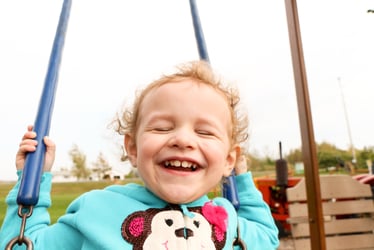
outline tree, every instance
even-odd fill
[[[254,152],[250,153],[245,153],[246,158],[250,160],[249,169],[252,171],[262,171],[266,170],[266,167],[268,163],[269,162],[265,161],[269,159],[269,158],[267,155],[266,160],[260,157],[258,155],[257,157],[257,152]],[[247,163],[249,163],[248,161],[247,159]]]
[[[336,148],[337,147],[327,142],[323,142],[323,143],[317,145],[317,156],[318,160],[319,168],[323,168],[326,169],[329,167],[336,166],[340,166],[340,162],[344,161],[346,160],[346,156],[345,152]]]
[[[69,154],[74,164],[72,169],[71,172],[73,176],[77,177],[78,180],[83,179],[85,180],[86,178],[87,180],[91,173],[91,171],[87,168],[86,163],[86,155],[79,149],[77,145],[74,144],[72,148],[69,152]]]
[[[285,157],[290,164],[294,164],[298,162],[302,162],[303,161],[301,149],[294,149],[290,151],[289,154],[285,155],[287,156]]]
[[[365,168],[368,166],[366,165],[368,160],[374,162],[374,147],[365,147],[361,150],[358,150],[357,161],[358,166],[360,166],[361,168]]]
[[[112,170],[112,168],[107,161],[102,153],[103,152],[100,152],[95,163],[93,163],[93,167],[92,170],[97,176],[99,180],[104,179],[107,175],[108,171]]]
[[[330,143],[326,142],[321,143],[316,145],[317,149],[317,156],[319,168],[324,169],[331,167],[336,167],[339,171],[339,168],[347,168],[351,163],[352,157],[350,151],[344,150],[338,148],[334,145]],[[366,159],[369,159],[374,156],[374,150],[369,148],[365,148],[362,151],[356,150],[358,152],[357,159],[357,168],[362,167],[366,161]],[[293,164],[298,161],[302,161],[302,154],[301,149],[290,150],[290,152],[286,157],[290,163]]]

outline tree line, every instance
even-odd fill
[[[316,149],[319,169],[326,170],[330,168],[334,168],[338,171],[364,171],[370,167],[374,164],[374,146],[369,147],[365,147],[362,149],[354,149],[356,159],[353,160],[352,149],[344,150],[338,148],[334,145],[327,142],[323,142],[316,145]],[[270,170],[275,168],[275,163],[276,159],[272,159],[272,158],[268,156],[262,157],[257,157],[254,155],[248,155],[251,160],[251,169],[256,170]],[[293,149],[289,152],[285,154],[283,158],[287,161],[290,166],[295,166],[296,163],[304,161],[303,160],[301,147],[296,149]]]
[[[75,143],[69,151],[69,155],[73,163],[71,168],[69,171],[70,175],[75,177],[79,180],[95,179],[100,180],[107,179],[111,178],[109,174],[112,169],[109,163],[101,152],[99,154],[96,160],[91,167],[88,167],[87,158],[83,151],[82,151]]]
[[[322,170],[333,168],[337,171],[346,171],[350,172],[367,170],[370,166],[374,164],[374,147],[365,147],[362,149],[355,149],[356,155],[356,161],[352,163],[352,149],[346,150],[339,149],[335,145],[325,142],[316,145],[316,148],[319,168]],[[72,166],[68,171],[70,175],[77,178],[77,180],[85,180],[94,178],[98,180],[109,179],[111,170],[113,169],[102,153],[100,152],[95,162],[89,167],[87,162],[87,158],[83,151],[75,144],[70,148],[69,155],[72,161]],[[259,157],[254,154],[247,153],[247,157],[250,162],[250,170],[255,171],[264,171],[266,170],[273,171],[275,168],[276,159],[269,156]],[[288,162],[290,168],[303,161],[301,148],[291,150],[282,157]],[[134,171],[132,171],[126,176],[134,177]],[[122,156],[118,156],[119,158],[123,158]]]

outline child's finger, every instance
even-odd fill
[[[46,153],[45,157],[44,168],[43,166],[44,171],[50,171],[54,162],[55,156],[56,146],[54,142],[47,136],[44,137],[44,142],[46,146]]]
[[[25,139],[21,141],[19,145],[21,147],[29,146],[33,146],[35,147],[38,143],[36,140],[32,139]]]
[[[22,138],[22,140],[28,139],[32,139],[36,138],[37,135],[36,132],[32,131],[27,131],[29,132],[26,132]]]
[[[28,125],[27,128],[28,131],[32,131],[33,129],[33,125]]]
[[[49,151],[49,149],[54,150],[56,146],[54,142],[47,136],[44,137],[44,142],[48,149]]]

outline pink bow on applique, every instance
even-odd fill
[[[222,235],[226,232],[227,228],[227,220],[228,216],[226,211],[223,207],[214,205],[212,201],[205,203],[203,207],[202,208],[202,212],[203,216],[207,219],[209,223],[213,225],[215,230],[216,235]]]

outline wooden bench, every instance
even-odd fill
[[[374,205],[373,196],[370,185],[360,183],[349,176],[345,175],[328,175],[324,176],[320,176],[322,208],[324,219],[326,246],[328,250],[339,249],[374,249]],[[297,185],[291,188],[287,189],[287,199],[289,203],[289,217],[288,221],[291,225],[292,238],[295,248],[304,250],[311,249],[308,219],[308,212],[306,194],[305,179],[303,178]]]

